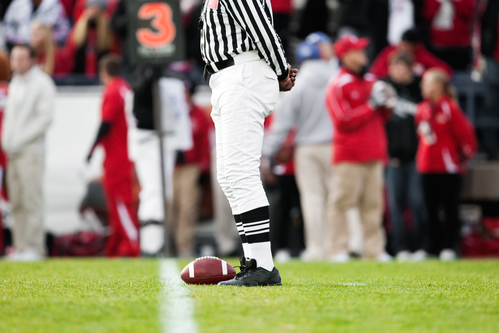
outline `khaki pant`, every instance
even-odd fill
[[[371,258],[375,258],[379,255],[384,252],[385,242],[385,236],[382,227],[383,199],[383,166],[381,162],[374,162],[365,164],[351,163],[340,163],[332,167],[333,173],[332,177],[333,189],[333,194],[329,203],[331,209],[332,255],[343,253],[348,253],[348,238],[347,211],[352,208],[358,207],[363,230],[364,250],[364,257]]]
[[[26,153],[10,159],[7,170],[7,182],[9,197],[12,209],[13,225],[13,244],[17,252],[23,252],[29,250],[41,255],[45,255],[44,238],[43,201],[42,185],[43,181],[44,159],[43,154],[37,153]]]
[[[199,166],[193,164],[177,167],[174,172],[173,183],[173,197],[171,213],[176,242],[177,252],[178,256],[183,257],[191,257],[194,253],[194,239],[198,216],[200,191],[198,182],[200,173]]]
[[[219,184],[217,179],[216,158],[216,150],[212,148],[211,157],[211,181],[213,198],[214,212],[215,236],[220,257],[228,255],[235,251],[241,242],[237,231],[235,221],[228,200]]]
[[[295,153],[295,174],[299,190],[305,230],[305,242],[308,258],[315,260],[323,260],[330,251],[331,241],[331,237],[326,212],[328,196],[331,192],[332,183],[330,179],[331,173],[331,155],[332,149],[331,144],[319,144],[315,145],[303,145],[297,146]]]

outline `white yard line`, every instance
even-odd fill
[[[162,259],[160,265],[160,279],[163,284],[160,305],[160,320],[162,324],[162,331],[165,333],[197,333],[198,329],[197,324],[194,318],[194,301],[190,295],[190,291],[180,277],[180,273],[176,263],[173,259]]]

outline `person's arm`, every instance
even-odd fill
[[[450,123],[452,132],[457,144],[458,144],[460,156],[460,162],[464,163],[473,157],[477,150],[477,141],[475,131],[473,126],[471,122],[467,117],[456,104],[450,105],[451,113],[451,119]]]
[[[112,34],[110,28],[109,20],[105,16],[104,12],[100,12],[99,16],[97,18],[97,45],[96,43],[97,52],[101,53],[109,51],[111,49],[113,41]]]
[[[51,29],[47,27],[46,29],[47,29],[44,41],[45,55],[45,63],[43,67],[43,71],[47,74],[51,76],[54,74],[55,64],[55,58],[56,46],[53,40],[52,33],[52,29]]]
[[[87,11],[84,11],[76,23],[71,34],[72,42],[76,49],[79,49],[85,42],[87,38],[88,32],[88,26],[89,16]]]
[[[388,46],[377,56],[373,62],[369,71],[371,73],[377,77],[377,78],[382,79],[386,78],[388,75],[388,60],[389,56],[393,49],[393,47]]]
[[[29,118],[29,123],[20,131],[13,136],[15,139],[12,143],[12,151],[18,151],[44,134],[48,128],[52,120],[53,111],[55,106],[56,90],[54,83],[49,79],[47,80],[40,80],[37,84],[43,84],[44,88],[40,90],[36,105],[36,109]]]
[[[111,127],[111,123],[109,122],[101,122],[97,135],[97,136],[86,158],[87,162],[90,162],[93,155],[93,153],[95,149],[103,138],[107,135]]]
[[[97,136],[87,156],[87,162],[90,162],[94,151],[97,146],[100,142],[109,132],[111,128],[113,122],[124,107],[124,102],[118,91],[110,92],[105,91],[103,100],[102,104],[101,115],[101,123],[98,131]]]
[[[269,135],[264,144],[263,155],[269,158],[273,157],[278,151],[290,131],[295,124],[298,116],[299,108],[303,107],[300,103],[301,95],[300,90],[293,90],[288,94],[281,96],[281,99],[276,106],[274,112],[274,120],[269,131]]]
[[[269,18],[272,15],[268,6],[264,8],[259,0],[247,0],[245,1],[228,1],[223,3],[226,7],[229,14],[248,35],[255,44],[259,51],[263,56],[268,65],[273,69],[277,76],[279,81],[283,81],[288,77],[289,71],[288,65],[283,47],[279,37],[276,32]]]
[[[326,95],[326,106],[332,117],[335,126],[338,130],[345,131],[352,131],[360,127],[376,115],[376,111],[367,101],[353,109],[350,100],[351,92],[355,89],[350,82],[344,85],[332,85]]]

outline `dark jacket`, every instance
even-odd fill
[[[414,113],[415,114],[417,104],[422,100],[420,86],[420,79],[415,77],[413,82],[407,86],[394,83],[389,79],[386,81],[394,87],[398,95],[398,100],[391,119],[386,126],[388,141],[388,150],[390,159],[397,159],[403,162],[412,162],[415,158],[418,146],[418,141],[416,133]]]
[[[498,27],[499,5],[499,1],[488,1],[486,9],[482,17],[481,22],[481,51],[484,56],[489,57],[493,57],[495,52],[498,39]]]

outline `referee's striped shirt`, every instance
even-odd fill
[[[207,64],[215,64],[247,51],[256,50],[277,75],[279,80],[285,79],[288,75],[287,60],[279,37],[273,27],[273,19],[270,0],[205,0],[200,18],[201,40],[201,51],[203,59]]]

